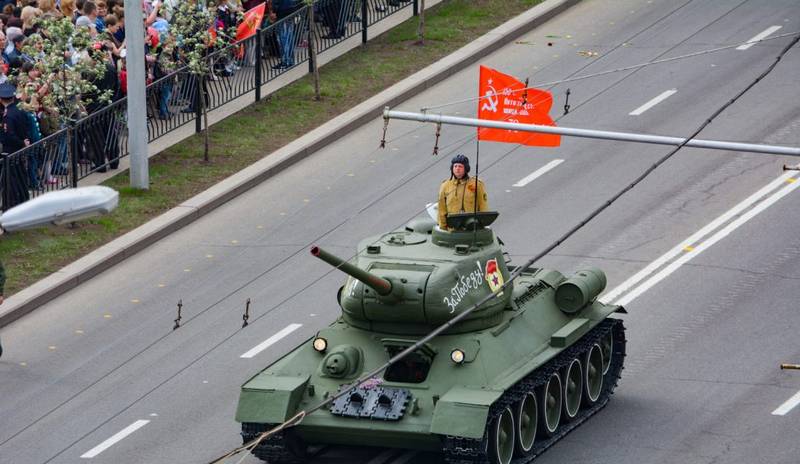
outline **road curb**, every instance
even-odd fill
[[[25,289],[8,298],[0,308],[0,327],[7,325],[46,303],[165,237],[191,223],[338,139],[345,133],[352,131],[378,117],[386,106],[393,106],[419,94],[502,47],[574,5],[580,0],[547,0],[492,30],[446,57],[414,74],[274,152],[268,156],[161,215],[105,245]]]

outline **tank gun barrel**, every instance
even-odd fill
[[[368,286],[382,296],[386,296],[392,294],[392,283],[387,279],[381,278],[354,265],[340,258],[325,251],[316,245],[311,248],[311,254],[316,257],[337,268]]]
[[[800,370],[800,365],[796,364],[786,363],[782,363],[780,366],[781,369]]]

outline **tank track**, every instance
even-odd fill
[[[576,343],[558,355],[549,362],[527,376],[512,387],[498,400],[490,408],[487,425],[500,415],[504,409],[522,399],[525,393],[545,384],[552,373],[566,366],[573,358],[586,352],[605,335],[611,330],[613,335],[613,353],[610,366],[605,378],[603,387],[597,401],[593,406],[580,410],[578,416],[566,423],[562,423],[552,437],[545,439],[537,438],[531,451],[527,456],[513,458],[511,464],[522,464],[530,462],[606,405],[616,386],[621,375],[625,354],[625,334],[622,320],[608,318],[585,335]],[[446,462],[453,464],[488,464],[488,437],[485,433],[483,439],[472,439],[449,436],[443,437],[442,451]]]
[[[258,458],[271,464],[297,464],[305,462],[304,458],[299,457],[290,450],[285,439],[285,435],[286,431],[284,430],[273,435],[261,441],[251,452]],[[243,443],[246,444],[255,439],[262,433],[269,430],[275,426],[271,424],[253,423],[242,423],[242,433]]]

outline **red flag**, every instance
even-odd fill
[[[537,89],[525,89],[525,85],[513,77],[499,72],[491,68],[481,66],[479,84],[478,118],[482,119],[518,123],[556,126],[548,114],[552,104],[552,96],[548,91]],[[482,140],[521,144],[525,145],[555,147],[560,145],[560,135],[517,131],[504,129],[498,129],[478,128],[478,139]]]
[[[237,27],[236,41],[241,41],[255,35],[264,17],[266,3],[264,2],[244,13],[242,21]]]

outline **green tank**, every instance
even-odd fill
[[[402,229],[366,239],[358,245],[358,254],[348,263],[314,246],[310,253],[349,275],[337,296],[342,313],[336,321],[247,381],[241,389],[236,415],[245,444],[276,425],[343,392],[342,396],[303,418],[299,424],[263,439],[251,452],[269,463],[303,462],[308,445],[332,444],[391,447],[442,452],[448,462],[520,463],[530,461],[605,405],[615,388],[623,366],[626,340],[622,321],[608,316],[625,309],[595,300],[607,284],[604,272],[594,268],[579,271],[568,277],[555,270],[537,268],[517,269],[506,263],[501,242],[489,227],[497,212],[453,220],[454,231],[441,231],[430,218],[417,218]],[[493,292],[498,295],[382,372],[356,387],[350,385]],[[501,289],[515,270],[520,276]]]

